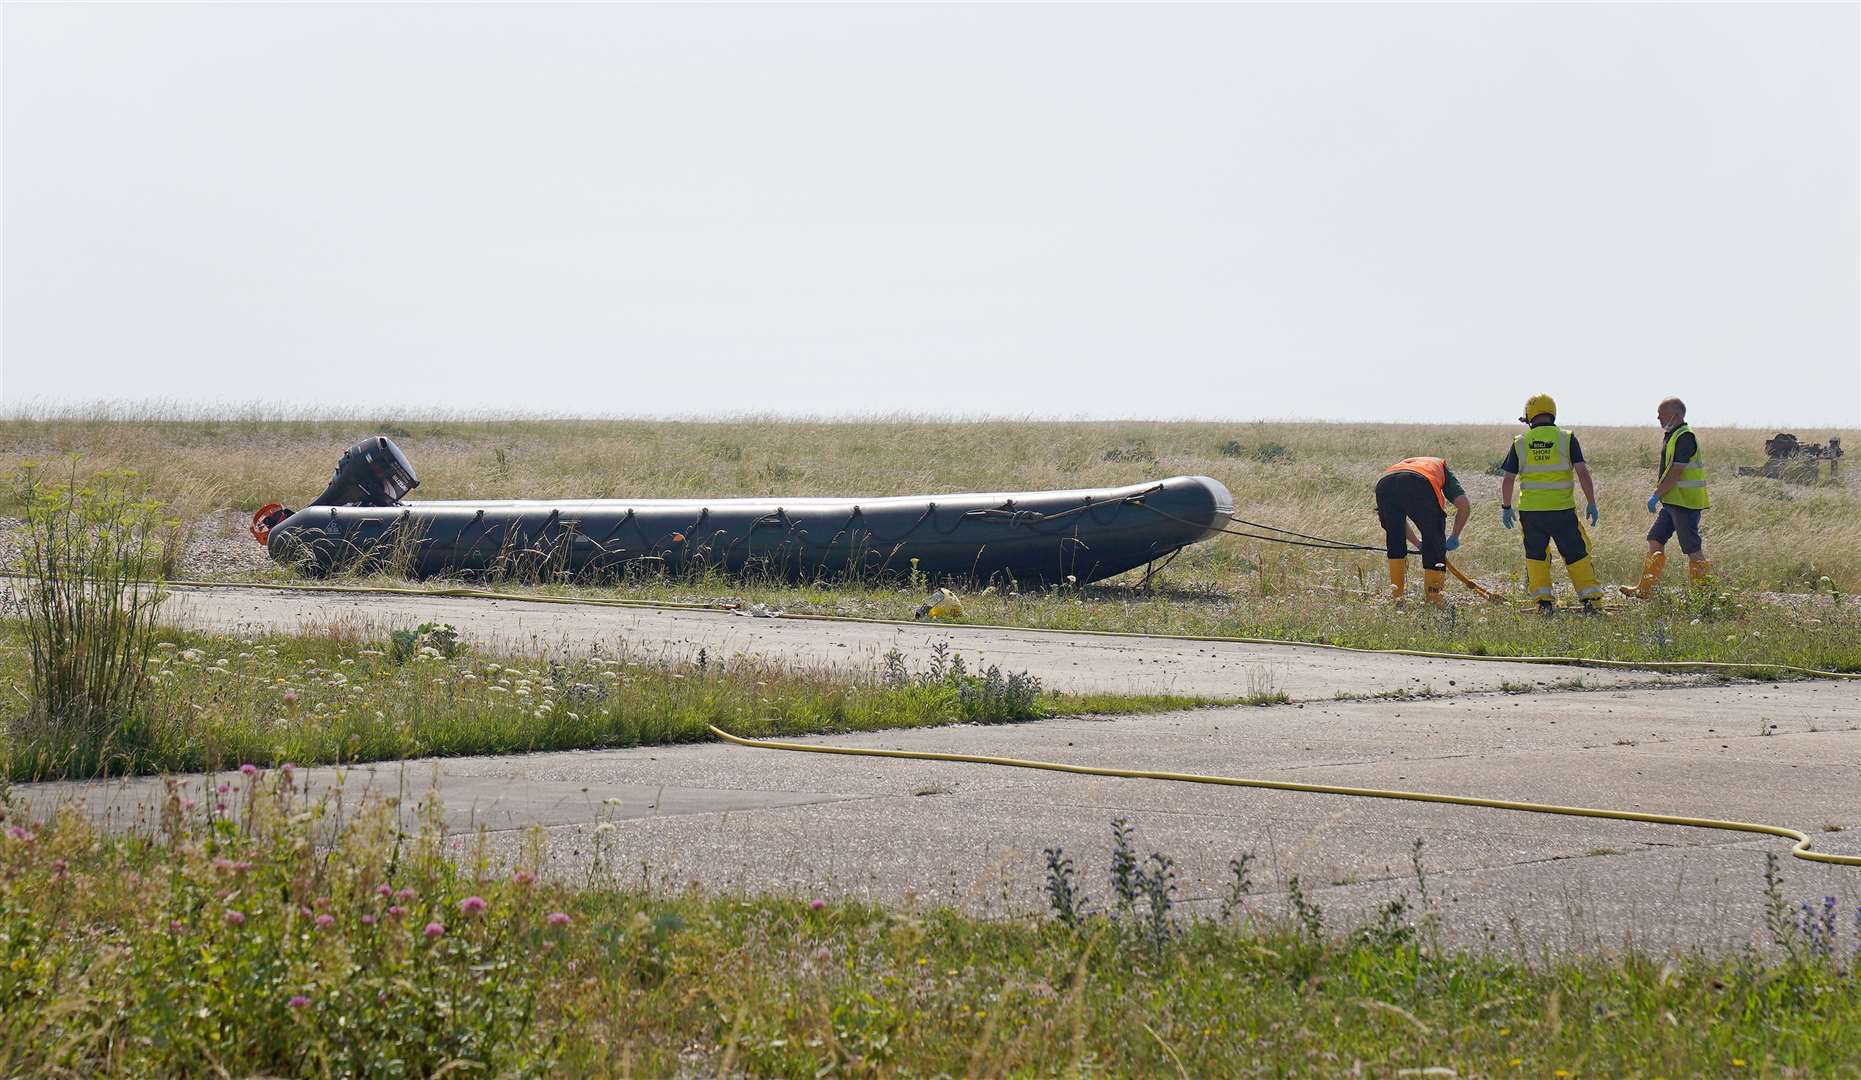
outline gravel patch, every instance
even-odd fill
[[[201,516],[189,524],[183,551],[174,576],[179,579],[210,580],[240,579],[271,571],[275,566],[264,547],[248,531],[249,513],[237,510],[222,510]],[[15,571],[20,566],[22,519],[0,516],[0,567]]]

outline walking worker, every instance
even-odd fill
[[[1516,520],[1522,524],[1527,573],[1526,587],[1543,613],[1555,611],[1548,554],[1550,544],[1554,542],[1585,612],[1594,614],[1603,591],[1591,560],[1588,538],[1576,515],[1575,486],[1580,483],[1587,502],[1584,515],[1592,526],[1599,518],[1593,482],[1576,435],[1556,425],[1556,403],[1549,394],[1536,394],[1527,401],[1521,420],[1529,429],[1517,435],[1502,466],[1501,523],[1508,529],[1515,527],[1514,488],[1518,488]]]
[[[1671,397],[1659,403],[1656,416],[1664,431],[1657,486],[1647,503],[1648,511],[1658,514],[1647,536],[1648,548],[1639,585],[1619,587],[1625,595],[1645,599],[1652,597],[1664,570],[1666,540],[1678,535],[1680,550],[1687,556],[1689,580],[1696,585],[1709,577],[1710,565],[1704,554],[1700,528],[1701,515],[1709,506],[1705,463],[1695,435],[1686,422],[1686,405],[1680,398]]]
[[[1447,551],[1455,550],[1470,515],[1470,503],[1462,487],[1441,457],[1408,457],[1387,468],[1375,487],[1375,502],[1379,520],[1385,530],[1388,571],[1392,586],[1392,600],[1399,601],[1403,598],[1412,521],[1424,571],[1424,600],[1432,606],[1443,606]],[[1447,534],[1446,513],[1451,502],[1456,512],[1451,534]]]

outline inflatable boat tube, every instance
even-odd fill
[[[1181,476],[1126,487],[1015,493],[973,493],[871,498],[800,498],[400,501],[417,483],[411,466],[391,440],[377,435],[350,448],[325,494],[302,511],[270,506],[254,518],[254,530],[277,561],[317,576],[349,568],[383,570],[418,577],[446,574],[510,576],[530,580],[608,579],[633,570],[693,571],[711,568],[727,573],[762,573],[790,579],[903,576],[915,570],[935,578],[1050,584],[1097,581],[1156,561],[1219,532],[1233,513],[1232,495],[1209,476]]]

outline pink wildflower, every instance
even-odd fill
[[[326,929],[335,923],[336,921],[332,915],[326,913],[317,915],[315,919],[315,925],[321,929]]]
[[[477,896],[469,896],[461,901],[459,905],[461,912],[466,915],[477,915],[483,913],[487,906],[487,902],[482,898]]]
[[[816,957],[817,962],[824,964],[830,961],[832,955],[830,949],[823,947],[817,950]]]
[[[283,702],[287,705],[295,705],[298,700],[298,696],[296,692],[288,689],[282,696]]]
[[[179,920],[170,920],[169,925],[171,932],[178,933],[183,929],[183,923]]]
[[[249,763],[241,764],[239,771],[246,777],[254,777],[260,770],[254,765]]]
[[[513,880],[515,884],[521,887],[527,888],[533,885],[536,880],[535,875],[526,870],[518,869],[513,874]]]
[[[407,903],[413,901],[417,896],[416,891],[411,888],[403,888],[395,894],[397,899],[403,903]]]
[[[365,914],[361,916],[360,921],[363,925],[374,925],[377,921],[375,916],[371,914]]]
[[[824,909],[826,905],[823,899],[816,898],[810,901],[809,907],[811,911],[820,911]]]
[[[300,1009],[306,1007],[310,1004],[310,1000],[304,995],[295,995],[288,1000],[288,1007],[295,1009]]]
[[[199,805],[197,800],[189,798],[181,800],[181,807],[184,812],[190,812],[196,809]]]
[[[443,925],[437,922],[429,922],[424,929],[425,936],[430,939],[436,939],[442,936],[445,932]]]
[[[383,883],[378,885],[375,890],[376,894],[381,897],[387,897],[392,895],[393,889],[387,884]]]
[[[228,783],[221,783],[216,789],[218,794],[224,795],[231,792],[231,785]]]
[[[397,918],[402,916],[406,913],[404,908],[398,905],[390,905],[386,912],[390,917]]]
[[[552,927],[564,927],[570,924],[572,918],[564,912],[553,912],[546,917],[547,924]]]
[[[241,926],[246,922],[246,917],[244,913],[235,909],[225,911],[224,920],[230,926]]]
[[[14,825],[7,828],[6,835],[9,839],[21,842],[31,842],[34,838],[34,834],[20,826]]]

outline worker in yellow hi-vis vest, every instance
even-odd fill
[[[1592,526],[1599,520],[1593,482],[1576,435],[1556,425],[1556,403],[1549,394],[1537,394],[1528,399],[1521,419],[1529,429],[1517,436],[1502,466],[1501,521],[1508,530],[1522,523],[1527,572],[1526,589],[1543,613],[1555,611],[1548,555],[1554,541],[1585,612],[1594,614],[1603,591],[1591,561],[1588,538],[1576,515],[1575,488],[1580,483],[1587,502],[1585,515]],[[1515,516],[1513,498],[1515,487],[1519,490]]]
[[[1658,514],[1647,536],[1648,548],[1639,584],[1619,587],[1625,595],[1645,599],[1652,597],[1665,568],[1665,541],[1677,535],[1681,551],[1687,556],[1689,579],[1694,585],[1705,581],[1710,575],[1710,565],[1704,554],[1700,528],[1701,517],[1709,505],[1705,463],[1696,437],[1686,422],[1686,406],[1680,398],[1670,397],[1657,406],[1657,418],[1664,431],[1657,486],[1647,503],[1648,511]]]

